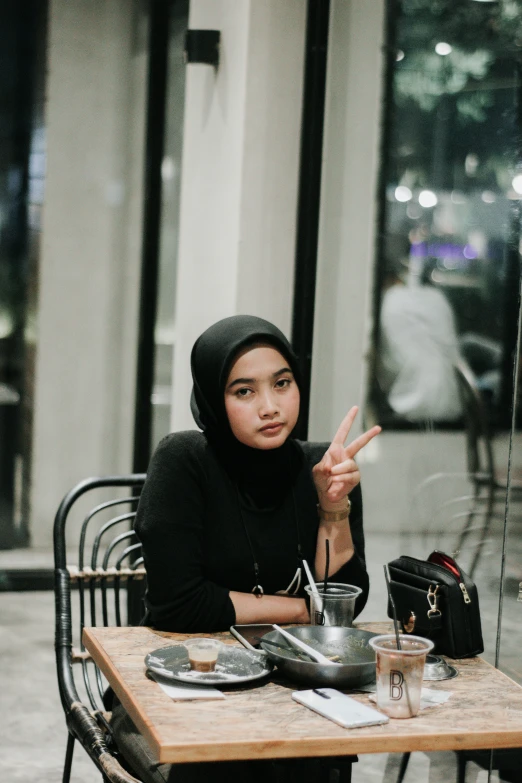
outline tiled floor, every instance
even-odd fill
[[[52,592],[29,592],[25,593],[0,593],[0,654],[1,658],[0,679],[4,724],[0,736],[0,783],[15,783],[37,780],[41,783],[55,783],[60,780],[65,748],[66,731],[56,685],[53,643],[54,610]],[[368,541],[368,557],[372,586],[369,602],[362,619],[382,619],[385,612],[385,591],[381,564],[400,554],[425,556],[429,542],[426,538],[371,535]],[[480,585],[482,616],[487,638],[486,657],[493,660],[498,604],[498,582],[495,558],[489,556],[483,560],[476,580]],[[456,779],[455,753],[422,754],[418,753],[412,755],[404,783],[453,783]],[[398,755],[377,754],[362,757],[354,768],[353,783],[396,783],[400,759]],[[73,765],[72,783],[94,783],[102,778],[80,748],[76,753]],[[506,633],[503,643],[504,661],[515,668],[520,668],[518,642],[521,633],[517,627],[518,635]],[[488,774],[473,764],[468,764],[466,783],[486,783]],[[498,781],[498,775],[494,771],[490,781]],[[498,549],[498,541],[490,545]],[[511,593],[505,601],[514,599]]]
[[[66,729],[57,689],[53,643],[54,623],[53,593],[49,592],[28,592],[24,593],[0,593],[0,687],[2,710],[2,728],[0,732],[0,782],[5,783],[20,783],[30,781],[42,783],[58,783],[61,779],[61,772],[65,750]],[[89,783],[102,780],[83,751],[79,750],[75,758],[72,783]]]

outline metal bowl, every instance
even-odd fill
[[[423,678],[424,681],[433,681],[450,679],[457,676],[458,673],[455,667],[449,665],[442,657],[428,653],[426,660]]]
[[[369,639],[378,634],[353,628],[333,626],[299,626],[285,629],[290,633],[313,647],[327,656],[339,656],[341,663],[322,664],[308,660],[297,651],[290,648],[290,644],[275,630],[263,636],[260,645],[284,676],[297,682],[313,686],[326,686],[350,688],[356,688],[374,681],[376,674],[375,653],[369,645]],[[280,644],[280,650],[271,645]],[[265,639],[272,644],[264,644]]]

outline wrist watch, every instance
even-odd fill
[[[350,513],[351,507],[351,501],[347,496],[347,504],[345,509],[337,511],[327,511],[322,508],[319,503],[317,507],[320,519],[327,522],[339,522],[344,520],[348,518]]]

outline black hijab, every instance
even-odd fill
[[[236,484],[244,501],[257,509],[270,509],[280,505],[298,473],[302,459],[301,452],[291,437],[279,448],[266,450],[252,448],[238,441],[233,434],[228,419],[225,406],[225,386],[232,364],[241,349],[249,345],[264,343],[271,345],[283,355],[292,370],[296,382],[300,388],[299,369],[296,357],[289,342],[281,331],[271,323],[259,317],[244,315],[238,315],[223,319],[211,326],[197,339],[192,350],[191,359],[193,385],[191,408],[195,421],[202,430],[230,477]]]

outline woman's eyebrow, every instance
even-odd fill
[[[233,381],[227,386],[227,390],[231,389],[237,385],[254,384],[257,380],[255,378],[238,378]],[[292,374],[292,370],[288,367],[284,367],[277,371],[272,374],[272,378],[274,379],[286,373]]]
[[[292,370],[288,367],[285,367],[273,373],[272,378],[276,378],[283,374],[288,373],[292,374]]]
[[[251,384],[255,383],[256,379],[252,378],[237,378],[229,384],[228,383],[227,389],[230,389],[236,385]]]

